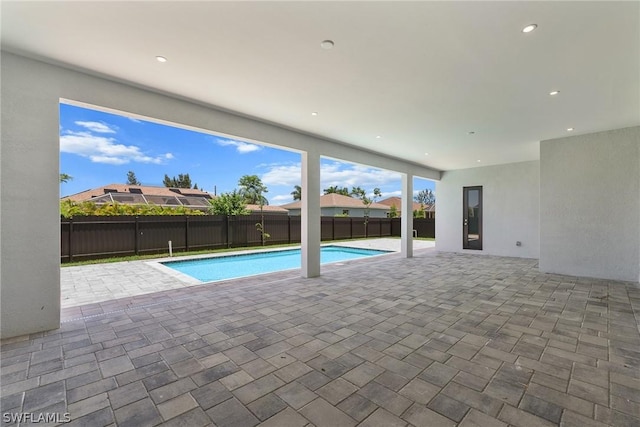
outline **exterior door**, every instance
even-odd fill
[[[463,187],[463,249],[467,249],[482,250],[482,186],[475,186],[471,187]]]

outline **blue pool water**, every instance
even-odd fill
[[[166,266],[204,282],[228,279],[297,268],[301,268],[301,249],[273,251],[248,254],[223,256],[183,261],[171,261],[161,263]],[[323,246],[321,250],[321,264],[346,261],[376,255],[388,253],[388,251],[332,246]]]

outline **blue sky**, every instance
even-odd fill
[[[70,182],[60,184],[61,197],[113,183],[126,183],[128,170],[134,171],[138,180],[144,185],[161,186],[165,173],[171,177],[187,172],[200,189],[213,193],[227,192],[237,188],[237,183],[242,175],[258,175],[268,188],[267,198],[272,206],[292,202],[291,193],[296,185],[300,185],[300,154],[293,152],[244,142],[70,105],[60,103],[60,171],[74,177]],[[334,185],[351,187],[359,186],[371,193],[376,186],[383,192],[383,198],[400,195],[401,180],[399,174],[385,170],[323,158],[321,166],[321,189]],[[426,188],[435,189],[435,182],[416,178],[413,186],[416,192]]]

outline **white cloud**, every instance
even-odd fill
[[[273,197],[269,199],[271,204],[284,204],[288,203],[292,201],[292,196],[289,194],[285,195],[278,195]]]
[[[333,162],[321,164],[321,190],[330,186],[334,186],[346,187],[350,189],[355,186],[359,186],[370,191],[374,188],[399,181],[401,177],[399,173],[390,171],[346,163]],[[286,165],[278,164],[266,165],[268,170],[260,177],[265,185],[278,185],[289,186],[300,185],[301,179],[301,165],[299,163]]]
[[[350,188],[355,186],[359,186],[365,189],[372,187],[378,187],[401,179],[401,175],[396,172],[359,165],[341,163],[339,162],[321,164],[321,181],[322,189],[333,185]]]
[[[262,147],[257,145],[235,140],[215,138],[216,143],[222,146],[231,146],[235,147],[238,153],[243,154],[261,150]]]
[[[383,192],[382,193],[382,199],[388,198],[391,197],[401,197],[402,195],[402,191],[398,190],[395,191]]]
[[[129,163],[129,160],[124,158],[113,157],[96,155],[92,155],[88,157],[90,158],[90,160],[95,163],[99,163],[115,165],[120,165],[124,164]]]
[[[144,163],[162,164],[168,159],[172,159],[173,155],[170,153],[155,157],[147,155],[141,151],[139,147],[131,145],[118,144],[116,138],[103,136],[94,135],[89,132],[74,132],[70,131],[65,134],[60,136],[60,151],[77,155],[88,158],[95,163],[102,163],[116,165],[126,164],[131,162]]]
[[[300,185],[301,179],[301,167],[299,163],[298,164],[282,165],[268,165],[269,170],[262,175],[261,179],[265,185],[270,186],[268,185],[277,186],[275,185],[291,186]]]
[[[84,121],[76,121],[75,124],[79,126],[83,127],[93,132],[100,133],[116,133],[116,127],[115,129],[108,125],[102,122]]]

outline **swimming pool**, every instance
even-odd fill
[[[163,265],[204,282],[214,281],[248,276],[297,268],[301,268],[301,250],[296,248],[291,250],[279,250],[237,255],[229,255],[181,261],[172,261],[162,262]],[[322,246],[321,251],[321,264],[331,263],[390,253],[387,251],[336,246]]]

